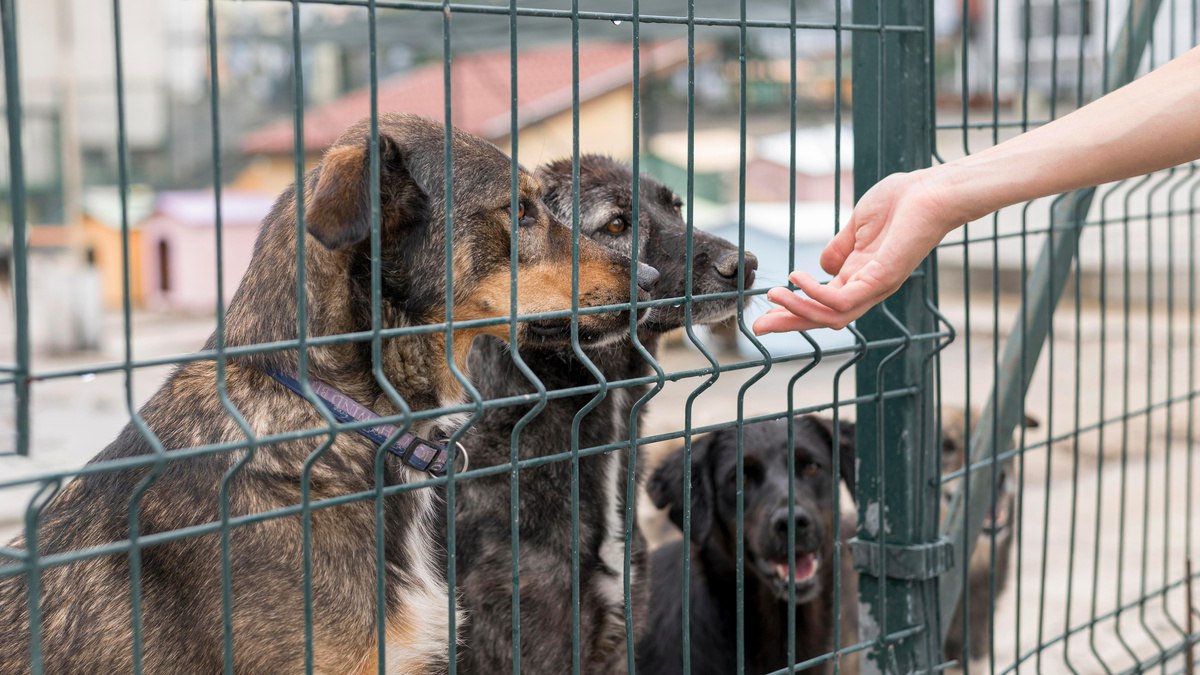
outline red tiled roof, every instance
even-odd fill
[[[493,141],[508,134],[511,114],[510,55],[508,49],[455,56],[452,67],[452,113],[455,126]],[[522,127],[571,108],[571,49],[569,44],[533,47],[521,50],[517,57],[519,122]],[[407,112],[438,120],[444,119],[444,68],[440,61],[421,66],[379,84],[378,109],[382,112]],[[632,49],[629,43],[589,42],[579,44],[579,94],[581,102],[629,85],[632,80]],[[319,151],[329,147],[347,127],[370,114],[369,89],[365,88],[304,112],[304,139],[306,151]],[[293,149],[293,118],[289,115],[245,136],[242,142],[243,151],[250,154],[292,153]],[[645,43],[641,50],[642,74],[670,70],[687,61],[686,42]]]

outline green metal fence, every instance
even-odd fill
[[[776,356],[750,333],[746,315],[766,288],[737,289],[737,327],[756,353],[731,358],[717,353],[691,323],[693,304],[717,296],[692,293],[641,303],[642,307],[684,305],[684,340],[702,355],[702,365],[674,367],[641,343],[631,317],[629,349],[646,361],[643,377],[607,382],[578,339],[580,304],[580,44],[617,25],[632,54],[633,175],[644,169],[642,41],[672,37],[686,40],[686,185],[680,186],[689,236],[682,256],[692,267],[696,169],[698,44],[737,37],[737,239],[745,266],[749,142],[754,130],[747,104],[750,34],[784,34],[789,44],[787,128],[792,137],[811,111],[797,110],[799,46],[808,39],[831,38],[835,73],[828,123],[853,122],[854,195],[886,176],[971,152],[1064,114],[1199,42],[1197,0],[994,0],[860,0],[850,3],[648,0],[595,9],[572,1],[469,3],[374,0],[279,0],[290,10],[295,182],[305,181],[305,6],[342,5],[361,11],[360,38],[369,46],[371,330],[345,335],[308,335],[304,236],[305,192],[297,191],[297,340],[235,347],[226,346],[221,208],[216,208],[215,329],[212,346],[195,354],[136,359],[123,58],[122,2],[111,4],[123,256],[120,360],[42,367],[31,349],[29,238],[24,177],[27,157],[43,148],[24,146],[20,53],[16,0],[1,0],[11,228],[12,358],[1,369],[13,400],[13,444],[3,452],[22,475],[0,477],[0,494],[22,495],[21,544],[0,547],[0,578],[20,578],[27,602],[0,612],[27,612],[29,664],[38,673],[53,656],[43,649],[43,571],[87,560],[122,557],[129,562],[128,587],[110,602],[128,604],[133,671],[143,672],[143,553],[179,541],[218,535],[223,669],[235,669],[233,533],[260,522],[299,517],[302,524],[304,665],[314,672],[313,513],[358,501],[373,505],[378,672],[386,672],[385,504],[397,494],[426,489],[444,495],[449,671],[457,672],[456,614],[458,485],[492,476],[509,477],[514,644],[537,639],[521,622],[518,505],[522,471],[555,462],[570,465],[572,651],[559,671],[581,672],[581,460],[616,453],[635,465],[654,443],[678,441],[689,459],[695,435],[727,428],[737,429],[737,483],[744,487],[743,428],[748,423],[814,413],[857,421],[857,537],[840,531],[841,506],[835,505],[831,644],[828,653],[802,660],[789,637],[787,671],[907,672],[1190,672],[1197,634],[1187,596],[1195,574],[1185,561],[1197,551],[1195,417],[1196,202],[1200,187],[1195,165],[1013,208],[965,228],[922,265],[900,292],[849,328],[850,344],[827,347],[811,335],[794,338],[810,349]],[[518,52],[527,44],[551,39],[522,26],[532,20],[554,23],[571,40],[573,291],[571,312],[518,316],[516,264],[512,266],[509,318],[455,321],[452,216],[447,216],[445,323],[414,327],[388,326],[381,313],[378,26],[388,20],[415,48],[441,54],[445,119],[456,119],[452,59],[486,46],[511,49],[512,260],[517,260],[519,114]],[[374,490],[314,498],[311,473],[338,436],[370,425],[339,422],[303,387],[327,425],[263,436],[228,395],[228,364],[247,355],[294,351],[303,377],[313,346],[349,343],[369,349],[376,383],[399,412],[383,419],[404,432],[420,421],[456,414],[466,418],[448,440],[451,458],[446,476],[385,486],[383,448],[375,456]],[[568,391],[547,390],[514,347],[513,360],[537,394],[487,401],[453,363],[455,329],[505,324],[515,344],[519,322],[570,315],[574,354],[596,378],[594,384]],[[121,378],[126,415],[152,452],[115,461],[84,464],[108,439],[84,439],[74,468],[29,471],[38,388],[82,377]],[[199,447],[165,448],[138,412],[137,371],[199,361],[215,364],[214,390],[240,437]],[[134,469],[147,471],[128,502],[128,538],[40,555],[41,514],[72,479]],[[169,465],[227,457],[217,520],[146,533],[139,526],[141,498]],[[382,344],[393,337],[444,334],[447,364],[469,394],[467,402],[445,408],[411,410],[384,373]],[[300,470],[299,501],[283,509],[233,514],[229,494],[242,468],[273,444],[300,440],[314,448]],[[484,410],[535,404],[512,429],[510,462],[461,470],[455,450]],[[213,200],[220,206],[224,184],[218,14],[228,4],[206,1]],[[521,433],[551,400],[592,396],[575,415],[559,449],[530,459],[519,452]],[[630,573],[639,505],[635,470],[624,480],[624,638],[631,672],[639,633]],[[624,440],[590,448],[581,442],[581,429],[609,422],[588,413],[621,389],[639,392]],[[942,475],[944,410],[980,408],[963,467]],[[943,652],[956,609],[965,600],[961,631],[986,633],[987,654]],[[843,556],[853,561],[859,589],[857,636],[843,631]],[[789,152],[788,267],[797,267],[797,143]],[[687,389],[665,424],[650,429],[640,413],[659,409],[670,386]],[[737,673],[745,672],[748,599],[737,584]],[[733,419],[712,422],[696,406],[725,386]],[[996,508],[1008,489],[1016,494],[1007,536],[997,530]],[[841,174],[834,171],[830,236],[844,218]],[[690,672],[689,587],[683,583],[683,672]],[[448,204],[454,201],[453,145],[446,131],[443,174]],[[632,258],[638,260],[638,181],[635,177]],[[738,490],[735,539],[742,541],[746,504]],[[969,603],[982,603],[990,620],[973,628]],[[1038,432],[1018,426],[1024,412],[1040,419]],[[683,548],[693,543],[689,512],[684,510]],[[684,500],[690,504],[691,462],[685,461]],[[831,148],[839,166],[844,142],[839,130]],[[739,579],[747,574],[741,543],[735,557]],[[844,81],[852,81],[853,105],[842,99]],[[850,51],[853,73],[844,72],[841,54]],[[539,672],[516,658],[512,671]]]

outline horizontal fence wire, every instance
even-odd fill
[[[1178,672],[1198,639],[1188,623],[1186,556],[1195,557],[1195,233],[1200,166],[1188,165],[1098,189],[1093,206],[1073,216],[1081,243],[1064,272],[1066,292],[1045,315],[1046,345],[1021,344],[1020,370],[1032,373],[1022,405],[1038,425],[990,435],[990,454],[971,456],[972,412],[1000,390],[1003,342],[1026,338],[1008,328],[1035,292],[1029,251],[1058,235],[1057,200],[1036,200],[969,224],[946,240],[894,299],[837,336],[803,332],[786,351],[752,333],[769,285],[786,284],[786,272],[747,288],[750,253],[797,270],[813,229],[802,214],[803,127],[822,123],[836,130],[821,144],[835,165],[820,197],[832,205],[818,232],[822,243],[845,223],[843,152],[852,154],[855,196],[888,173],[953,160],[1054,120],[1113,87],[1113,40],[1144,0],[911,1],[842,3],[686,1],[686,7],[646,0],[599,12],[576,0],[489,3],[379,0],[276,0],[254,4],[282,21],[280,32],[259,36],[285,52],[289,179],[300,187],[282,200],[294,215],[294,338],[245,342],[230,337],[231,195],[244,160],[225,133],[238,127],[226,58],[237,52],[238,3],[201,2],[206,151],[214,259],[205,279],[177,278],[176,284],[212,285],[211,340],[193,353],[156,349],[137,296],[140,225],[132,213],[141,138],[126,71],[134,58],[133,3],[113,0],[111,92],[121,301],[109,317],[119,349],[67,358],[36,349],[39,283],[47,274],[28,238],[25,174],[47,149],[28,142],[21,93],[18,62],[31,35],[18,33],[14,0],[1,0],[5,63],[12,324],[0,372],[14,442],[0,451],[0,505],[16,504],[13,523],[0,511],[0,582],[20,583],[29,670],[42,673],[65,656],[46,612],[61,606],[61,578],[91,561],[123,561],[129,579],[109,600],[127,607],[126,646],[132,671],[153,670],[158,557],[183,546],[211,546],[213,565],[193,570],[212,579],[219,610],[211,616],[222,670],[234,673],[246,653],[244,542],[269,524],[296,525],[295,615],[285,619],[300,632],[296,669],[316,673],[328,662],[324,522],[357,507],[371,514],[359,550],[371,573],[364,668],[385,673],[403,646],[393,643],[395,506],[402,499],[438,501],[427,532],[438,552],[429,570],[447,594],[437,599],[439,657],[453,674],[474,655],[470,573],[481,542],[458,515],[483,488],[507,498],[501,513],[504,601],[488,608],[503,618],[512,673],[544,671],[527,646],[565,641],[563,671],[588,672],[595,618],[582,613],[595,593],[592,514],[601,495],[619,507],[606,541],[620,545],[615,670],[637,671],[643,636],[654,632],[639,586],[650,518],[666,519],[647,502],[643,485],[671,452],[682,455],[680,549],[682,577],[667,581],[680,601],[677,641],[684,673],[708,666],[692,660],[704,619],[690,575],[706,571],[707,532],[690,507],[702,493],[710,438],[731,436],[733,498],[722,505],[732,540],[731,673],[858,672]],[[437,65],[443,120],[464,120],[476,102],[463,94],[459,62],[493,48],[503,52],[492,83],[504,96],[508,176],[492,177],[505,195],[507,301],[496,316],[473,318],[460,291],[471,283],[461,205],[474,199],[461,144],[447,126],[438,151],[438,234],[439,318],[397,326],[388,267],[392,140],[385,137],[388,28],[399,20],[417,58]],[[363,321],[357,330],[320,335],[311,270],[323,254],[307,234],[318,198],[309,128],[318,125],[319,53],[329,7],[343,12],[364,50],[361,77],[366,134]],[[781,664],[759,667],[755,489],[760,425],[787,421],[784,474],[798,475],[807,440],[792,419],[815,414],[832,423],[828,641],[806,653],[798,588],[800,483],[787,483]],[[570,227],[569,309],[523,311],[522,156],[543,140],[521,106],[538,77],[520,65],[522,53],[549,40],[570,63],[570,94],[561,119],[570,146],[565,225]],[[631,169],[628,301],[593,305],[585,294],[591,109],[583,75],[599,29],[621,31],[629,101],[614,152]],[[87,463],[110,439],[87,439],[67,461],[45,461],[37,440],[54,436],[39,413],[75,383],[112,388],[145,453]],[[652,152],[664,116],[683,136],[679,218],[685,234],[669,257],[685,268],[677,291],[639,298],[639,263],[655,261],[654,206],[643,189],[663,161]],[[356,432],[392,424],[389,440],[447,422],[448,472],[395,479],[387,444],[375,448],[363,489],[328,490],[324,472]],[[938,546],[949,499],[970,500],[971,476],[982,477],[988,513],[968,512],[985,533],[964,545],[954,613],[938,607],[937,575],[906,580],[895,548]],[[723,234],[737,251],[736,288],[712,293],[695,281],[709,261],[701,247],[708,132],[717,127],[735,137],[737,159],[721,180],[734,218]],[[174,446],[142,406],[165,367],[205,369],[220,440]],[[56,505],[78,485],[128,473],[140,477],[121,500],[119,536],[47,549]],[[294,359],[311,424],[267,424],[238,393],[246,363],[272,363]],[[342,422],[324,407],[309,378],[331,353],[363,354],[380,418]],[[767,251],[752,220],[761,127],[787,131],[785,231]],[[408,340],[432,343],[461,397],[421,407],[404,398],[390,361],[392,345]],[[212,512],[159,529],[144,514],[173,473],[209,462],[221,465]],[[529,587],[543,580],[523,562],[545,545],[526,525],[553,516],[567,545],[559,604],[569,607],[569,621],[549,635]],[[1198,44],[1196,0],[1166,0],[1151,27],[1142,73]],[[521,393],[494,396],[459,359],[476,331],[506,336]],[[294,445],[304,448],[292,500],[249,510],[237,497],[250,476]],[[574,386],[549,387],[523,329],[567,320],[571,338],[560,353],[584,374]],[[619,376],[583,336],[586,322],[624,311],[629,317],[622,344],[638,367]],[[829,38],[832,85],[826,107],[803,103],[807,39]],[[684,44],[675,100],[663,95],[650,44],[673,39]],[[465,464],[489,417],[508,413],[504,459]],[[762,111],[760,63],[771,40],[784,44],[775,118]],[[841,494],[841,423],[855,424],[858,494]],[[733,350],[700,326],[705,306],[732,305]],[[553,486],[559,513],[529,512],[523,504],[550,489],[538,477],[563,466],[566,483]],[[650,337],[638,315],[678,311],[683,317],[670,342]],[[714,111],[706,98],[714,72],[727,79],[728,109]],[[600,496],[593,476],[611,462],[617,477]],[[957,465],[943,455],[956,432],[963,440]],[[555,443],[536,445],[550,423],[558,423]],[[958,629],[958,652],[941,638]]]

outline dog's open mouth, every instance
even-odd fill
[[[981,536],[1001,535],[1005,534],[1011,529],[1013,521],[1013,497],[1007,486],[1006,477],[1002,475],[1002,480],[998,487],[997,504],[992,507],[985,516],[982,522],[981,531]],[[955,496],[955,491],[950,489],[942,489],[943,514],[953,501]]]
[[[983,519],[982,528],[982,535],[1002,534],[1008,531],[1012,523],[1011,514],[1012,499],[1001,497],[1000,500],[1002,502],[990,510]]]
[[[815,577],[819,567],[820,561],[814,553],[797,553],[795,561],[795,580],[797,584],[807,583]],[[787,559],[782,561],[774,561],[770,563],[772,570],[776,576],[785,583],[789,582],[790,571]]]
[[[795,558],[794,578],[797,602],[808,602],[819,592],[819,572],[821,561],[819,553],[796,551]],[[787,598],[792,573],[786,557],[765,562],[758,562],[755,566],[779,598]]]

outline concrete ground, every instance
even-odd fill
[[[1029,433],[1021,480],[1018,563],[997,609],[994,666],[1000,672],[1021,659],[1017,671],[1080,672],[1123,671],[1164,646],[1178,645],[1186,609],[1179,584],[1188,550],[1200,568],[1200,462],[1189,435],[1189,402],[1186,397],[1192,367],[1186,314],[1177,312],[1170,322],[1161,306],[1152,317],[1135,306],[1126,343],[1122,310],[1110,308],[1102,323],[1097,307],[1082,307],[1077,318],[1069,305],[1059,312],[1050,349],[1041,356],[1027,408],[1043,425]],[[31,458],[0,457],[0,474],[4,481],[82,465],[112,439],[128,419],[124,372],[48,379],[34,384],[33,451]],[[941,393],[943,405],[982,405],[993,382],[991,296],[972,298],[970,326],[941,356]],[[134,318],[135,358],[149,358],[186,353],[200,347],[212,327],[209,319],[139,314]],[[736,419],[740,388],[759,368],[724,373],[693,405],[695,426]],[[803,362],[776,365],[741,397],[746,417],[786,410],[789,382]],[[685,399],[705,378],[695,377],[668,384],[650,406],[646,434],[681,430]],[[108,317],[104,348],[98,353],[37,359],[39,373],[121,360],[123,350],[119,317]],[[843,359],[831,358],[812,369],[794,386],[795,407],[828,403]],[[0,488],[0,537],[7,539],[18,528],[33,487]],[[147,399],[169,371],[166,366],[134,370],[131,380],[134,406]],[[704,367],[707,362],[695,350],[677,346],[663,350],[661,363],[669,373]],[[967,313],[962,300],[943,296],[943,309],[956,326],[966,325]],[[855,395],[852,369],[838,379],[841,400]],[[1000,334],[1004,336],[1015,304],[1000,301]],[[1073,436],[1072,429],[1094,427],[1103,417],[1107,424]],[[1178,672],[1182,660],[1176,656],[1167,672]],[[1144,411],[1123,421],[1121,410]],[[970,670],[990,673],[986,660]],[[11,398],[0,401],[0,410],[11,411]],[[1041,444],[1049,435],[1059,439],[1048,448]],[[1093,631],[1085,627],[1093,616],[1100,617]],[[1068,640],[1055,640],[1067,630],[1074,631]],[[1159,593],[1140,605],[1138,596]],[[1119,617],[1109,616],[1119,605],[1124,608]],[[722,355],[728,364],[742,357]],[[1047,644],[1038,661],[1038,644]]]

